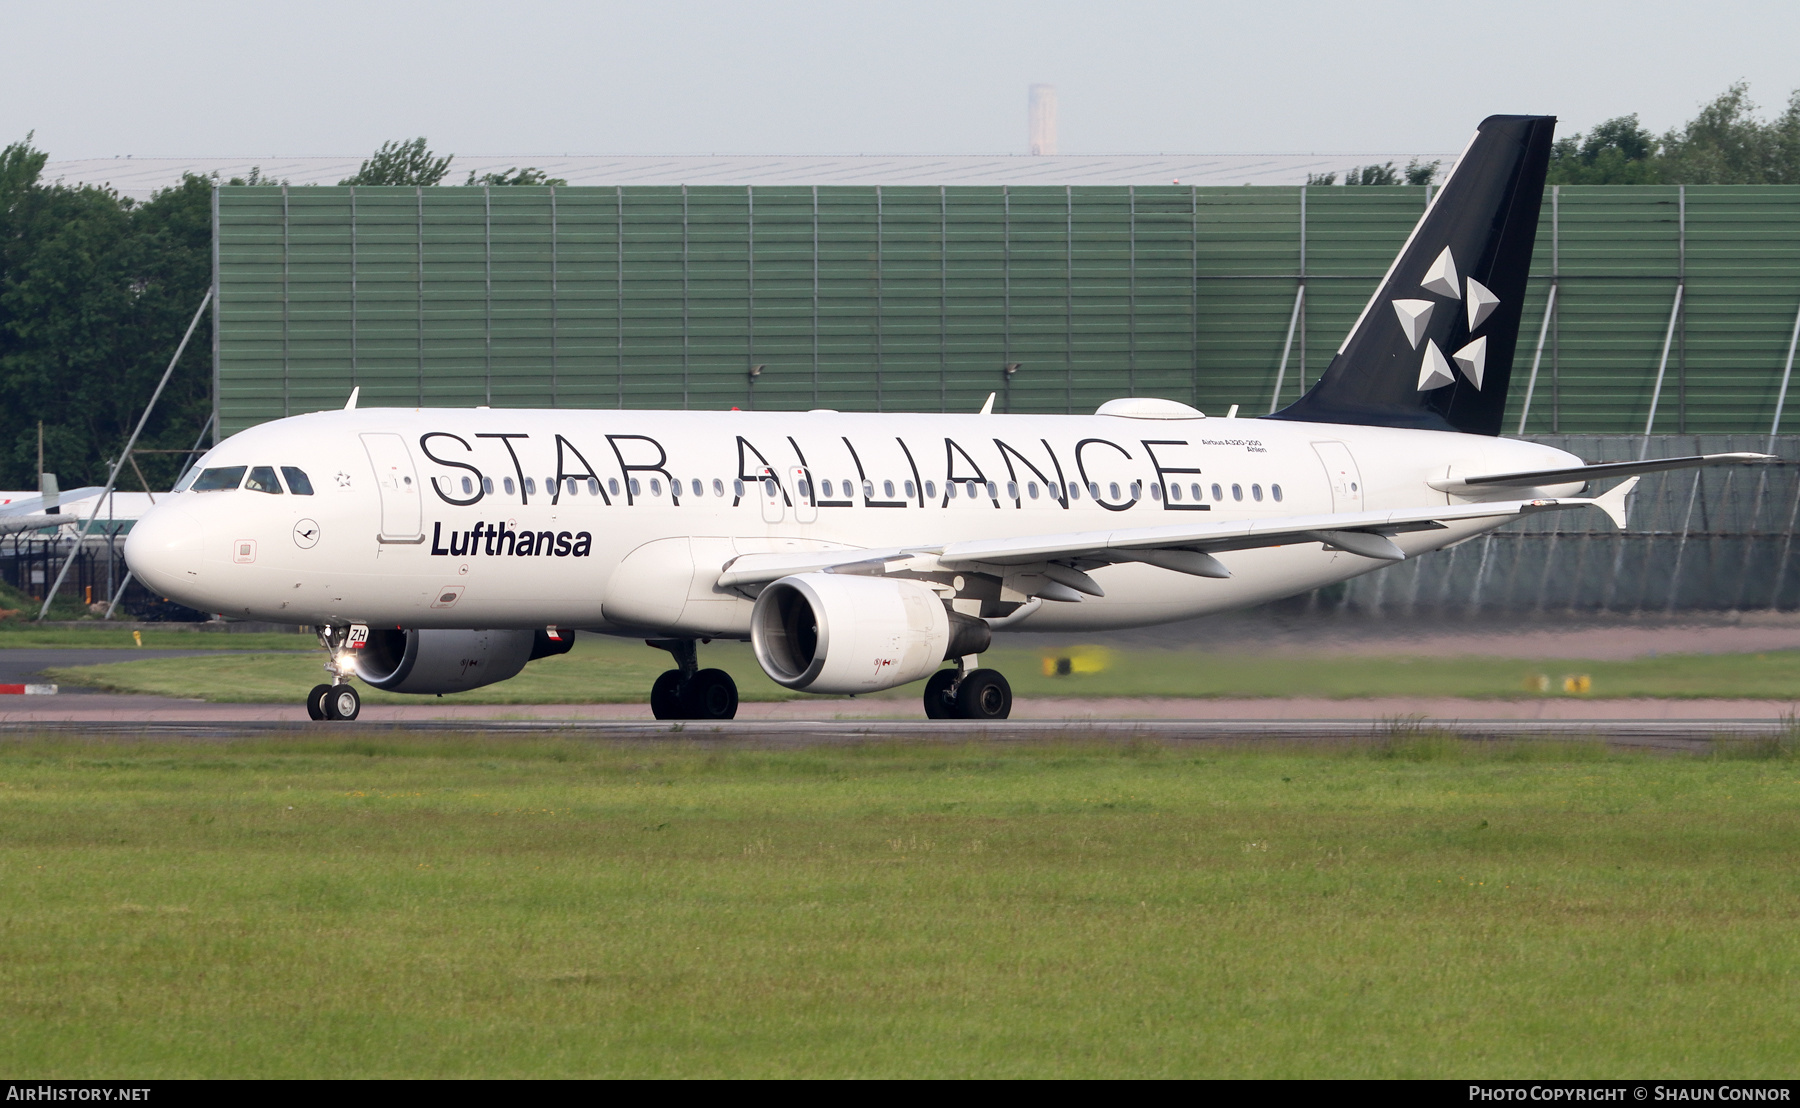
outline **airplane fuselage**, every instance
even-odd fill
[[[748,638],[751,598],[714,585],[722,567],[739,555],[841,548],[877,548],[1233,519],[1255,519],[1466,503],[1426,484],[1457,472],[1517,471],[1581,464],[1573,455],[1532,443],[1448,432],[1250,419],[1077,416],[362,408],[284,418],[231,436],[206,455],[195,472],[241,468],[252,477],[232,488],[162,497],[129,538],[128,561],[150,587],[183,604],[241,619],[414,628],[584,628],[615,633]],[[1388,563],[1307,542],[1220,554],[1230,579],[1199,578],[1139,563],[1094,568],[1106,596],[1034,605],[1005,629],[1066,630],[1130,627],[1240,608],[1350,578]],[[1480,519],[1394,537],[1409,557],[1466,539],[1503,523]],[[287,476],[255,481],[257,469],[303,473],[308,495]],[[1558,485],[1528,494],[1573,495],[1580,485]]]

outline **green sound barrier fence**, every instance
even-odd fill
[[[1234,403],[1251,415],[1291,399],[1323,369],[1429,198],[1424,187],[1199,188],[1175,187],[570,187],[552,188],[220,187],[216,194],[215,400],[223,433],[296,412],[339,406],[355,385],[366,405],[972,410],[994,391],[1006,411],[1083,412],[1119,395],[1162,395],[1217,413]],[[1800,304],[1800,187],[1556,187],[1546,197],[1512,389],[1509,431],[1517,427],[1535,355],[1539,366],[1524,430],[1548,433],[1643,433],[1666,338],[1670,347],[1653,430],[1674,433],[1769,432]]]

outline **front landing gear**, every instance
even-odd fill
[[[671,652],[678,668],[661,673],[653,685],[650,700],[654,718],[668,720],[728,720],[734,718],[738,704],[738,692],[733,678],[721,669],[698,670],[696,643],[690,639],[646,639],[648,645]]]
[[[309,718],[316,721],[353,721],[360,713],[360,694],[349,683],[349,663],[347,659],[347,646],[352,634],[352,628],[322,626],[317,629],[320,645],[327,651],[328,659],[324,667],[331,676],[331,683],[314,686],[307,695],[306,706]]]
[[[1010,686],[1002,674],[995,670],[976,668],[978,657],[971,655],[963,658],[957,669],[938,670],[926,683],[923,697],[925,713],[932,719],[953,718],[979,720],[996,720],[1009,718],[1012,701]]]

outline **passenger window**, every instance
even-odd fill
[[[833,488],[833,482],[829,479],[822,480],[822,488],[824,497],[829,499],[834,495]]]
[[[1079,485],[1075,482],[1068,482],[1068,498],[1072,501],[1079,500],[1081,493]]]
[[[1039,489],[1037,485],[1034,481],[1027,481],[1027,489],[1029,498],[1036,500],[1039,496]]]
[[[1199,502],[1204,499],[1202,486],[1197,483],[1192,483],[1190,489],[1192,498],[1195,502]]]
[[[269,466],[258,466],[251,469],[247,480],[244,485],[246,490],[275,494],[282,494],[282,489],[276,477],[274,468]]]
[[[866,499],[872,500],[874,496],[874,486],[871,480],[865,479],[863,483],[863,494]]]
[[[1224,497],[1222,486],[1216,483],[1211,486],[1211,492],[1213,500],[1218,501],[1222,501]]]
[[[1272,497],[1275,502],[1281,502],[1283,499],[1282,487],[1278,484],[1273,484],[1270,489]]]
[[[957,485],[953,482],[946,484],[946,493],[947,499],[952,500],[956,499],[958,495]]]
[[[295,495],[302,495],[307,496],[314,495],[314,490],[306,473],[297,467],[285,466],[280,468],[289,492]]]
[[[617,478],[609,479],[607,483],[611,495],[617,497],[620,493],[620,486]]]
[[[773,477],[764,477],[762,481],[764,495],[768,498],[773,499],[778,495],[779,489],[777,482]]]
[[[998,489],[995,482],[990,481],[986,483],[986,490],[987,496],[991,499],[998,499]]]
[[[587,481],[588,491],[590,496],[598,496],[600,493],[599,479],[590,477]]]
[[[1182,498],[1182,491],[1177,483],[1169,485],[1169,498],[1174,501],[1180,501]]]
[[[1016,482],[1010,481],[1006,485],[1008,499],[1018,499],[1018,491]]]
[[[641,485],[638,479],[630,478],[627,483],[631,495],[634,497],[640,496],[642,492]]]
[[[799,495],[804,499],[810,500],[812,495],[810,488],[810,482],[803,478],[797,482],[797,490]]]
[[[1153,501],[1161,501],[1161,487],[1159,483],[1152,482],[1149,487],[1150,496]]]
[[[466,496],[472,494],[474,489],[473,482],[471,478],[467,476],[463,476],[460,481],[461,489],[462,493]]]
[[[1263,491],[1260,484],[1253,484],[1251,488],[1253,500],[1257,502],[1261,502],[1263,498]]]
[[[1134,500],[1141,498],[1142,488],[1141,482],[1133,481],[1129,486],[1131,497]]]
[[[926,480],[924,487],[926,499],[937,499],[937,493],[934,481]]]
[[[894,484],[890,479],[883,482],[884,497],[891,500],[894,495]]]
[[[741,479],[734,478],[733,485],[734,496],[740,499],[744,496],[745,491],[745,487]]]
[[[495,491],[494,480],[490,477],[484,476],[482,479],[482,486],[484,495],[493,495]]]
[[[715,478],[712,482],[713,491],[715,496],[723,497],[724,493],[724,486],[722,480]]]
[[[905,480],[903,484],[904,493],[908,499],[914,498],[916,494],[915,485],[911,480]]]
[[[1120,499],[1121,490],[1117,482],[1109,483],[1109,494],[1110,498],[1116,501]]]
[[[248,467],[244,466],[210,468],[203,471],[193,485],[192,492],[218,491],[236,489],[242,481]]]
[[[529,476],[524,478],[524,489],[527,495],[536,495],[537,491],[536,483],[534,478]]]
[[[1234,483],[1231,487],[1232,494],[1234,501],[1243,501],[1243,490],[1241,485]]]
[[[703,497],[704,493],[704,487],[701,479],[691,479],[691,488],[692,492],[695,497]]]

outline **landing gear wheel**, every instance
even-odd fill
[[[681,692],[680,702],[683,718],[699,720],[728,720],[734,718],[738,703],[738,690],[732,677],[721,669],[708,669],[697,672]]]
[[[654,683],[650,695],[650,704],[655,718],[661,720],[679,719],[684,718],[681,694],[682,688],[681,671],[671,669],[660,674]]]
[[[939,669],[927,680],[923,695],[924,708],[928,718],[934,719],[957,718],[958,712],[952,690],[959,676],[957,669]]]
[[[314,686],[307,695],[306,702],[306,707],[310,720],[321,721],[326,719],[325,697],[332,691],[333,686],[326,683]]]
[[[360,696],[353,686],[346,684],[331,687],[323,699],[326,718],[335,721],[354,721],[360,712]]]
[[[963,676],[956,697],[957,715],[962,718],[977,720],[993,720],[1006,719],[1010,713],[1012,696],[1009,684],[1000,672],[989,669],[977,669]]]

